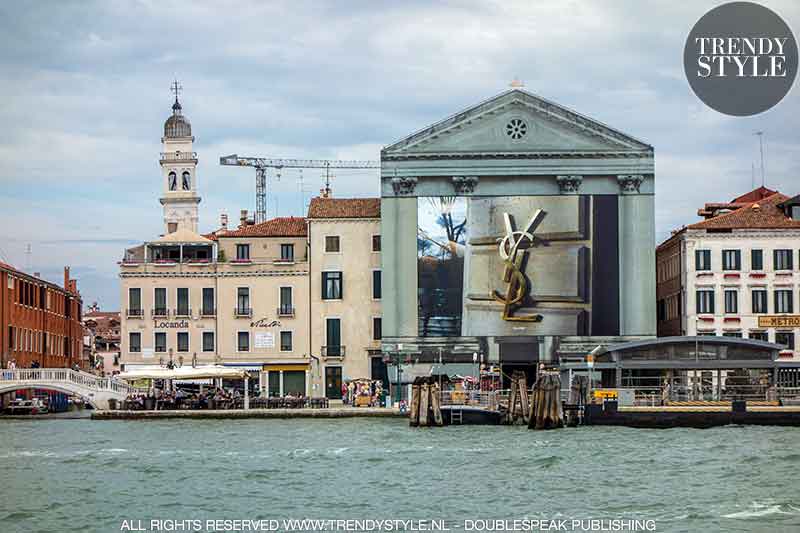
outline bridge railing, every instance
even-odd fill
[[[27,382],[32,383],[37,382],[41,383],[54,382],[63,383],[67,382],[75,384],[83,388],[94,391],[112,391],[124,395],[142,392],[142,390],[123,381],[113,378],[101,377],[84,372],[66,368],[39,368],[37,369],[18,369],[0,370],[0,382]]]

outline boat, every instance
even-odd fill
[[[11,415],[32,415],[45,414],[49,412],[47,404],[39,398],[36,398],[31,400],[17,399],[13,400],[4,410],[4,414]]]

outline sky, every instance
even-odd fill
[[[218,157],[228,154],[378,160],[380,148],[445,117],[503,91],[516,76],[528,90],[654,145],[656,161],[656,238],[661,242],[672,229],[697,220],[696,211],[705,201],[725,201],[751,189],[753,165],[760,166],[756,131],[765,131],[767,185],[792,195],[800,192],[800,98],[797,86],[773,109],[749,118],[728,117],[705,107],[692,92],[683,73],[682,56],[685,38],[696,21],[719,2],[572,1],[568,0],[449,2],[312,1],[224,2],[142,0],[113,2],[0,2],[0,198],[0,259],[60,283],[64,264],[71,266],[86,304],[97,301],[103,309],[119,309],[118,263],[125,248],[162,234],[161,177],[158,162],[163,123],[171,111],[170,83],[177,77],[183,87],[181,100],[197,141],[201,231],[215,230],[223,210],[235,221],[241,208],[254,209],[254,173],[249,169],[219,166]],[[270,179],[269,215],[301,215],[309,197],[323,185],[319,171],[305,170],[301,187],[298,173],[285,171],[279,180]],[[378,196],[378,171],[343,171],[333,177],[335,196]],[[800,1],[763,1],[785,19],[797,36],[800,29]]]

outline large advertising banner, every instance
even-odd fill
[[[574,195],[554,196],[464,197],[423,197],[418,199],[418,240],[419,336],[432,336],[587,335],[591,333],[593,250],[593,197]],[[611,223],[618,223],[615,215]]]

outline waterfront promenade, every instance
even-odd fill
[[[315,418],[322,419],[345,418],[371,418],[406,417],[407,413],[401,413],[397,408],[363,407],[329,407],[321,409],[304,408],[298,409],[281,408],[271,409],[232,409],[214,410],[208,409],[184,410],[96,410],[90,417],[94,420],[151,419],[169,419],[173,418],[190,419],[224,419],[269,418],[277,419],[298,418]]]

